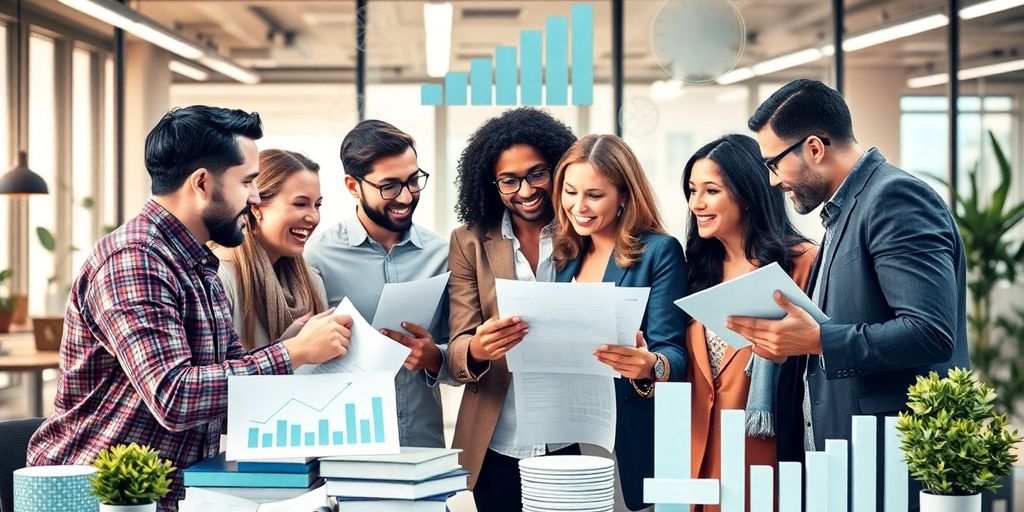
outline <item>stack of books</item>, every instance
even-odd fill
[[[323,483],[319,476],[319,461],[315,458],[303,458],[228,462],[223,452],[214,457],[195,464],[183,470],[183,482],[186,489],[186,501],[190,489],[202,489],[201,495],[208,496],[210,492],[243,499],[257,503],[271,503],[295,498],[306,494]]]
[[[327,495],[338,498],[340,512],[445,512],[447,498],[459,491],[466,489],[467,474],[458,463],[459,450],[436,448],[403,447],[400,454],[390,455],[326,457],[320,459],[320,476],[326,480]]]

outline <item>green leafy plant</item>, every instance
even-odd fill
[[[968,269],[967,286],[971,296],[968,321],[972,366],[978,378],[992,385],[998,391],[997,408],[1014,416],[1018,415],[1014,402],[1020,395],[1012,391],[1024,388],[1024,375],[1011,368],[1019,353],[1009,349],[993,328],[998,324],[993,311],[993,293],[998,285],[1003,282],[1014,283],[1017,278],[1018,267],[1024,260],[1024,242],[1013,242],[1009,234],[1024,218],[1024,201],[1011,205],[1007,201],[1011,191],[1013,171],[993,132],[988,133],[1000,176],[999,183],[991,196],[979,189],[977,166],[968,173],[969,192],[956,195],[956,206],[953,213],[964,242]],[[947,181],[935,178],[948,188]]]
[[[918,376],[917,381],[907,389],[909,413],[900,413],[896,429],[902,434],[902,448],[911,476],[920,481],[927,492],[939,495],[971,495],[986,489],[994,492],[1000,487],[1000,479],[1011,471],[1018,457],[1012,452],[1013,445],[1021,439],[1016,430],[1007,430],[1007,414],[994,414],[995,390],[977,379],[970,370],[955,368],[948,371],[948,377],[940,379],[936,372],[930,372],[928,376]]]
[[[93,464],[97,470],[96,476],[90,478],[91,491],[102,503],[110,505],[139,505],[158,501],[170,492],[171,481],[169,476],[175,470],[170,461],[161,459],[158,452],[146,446],[133,443],[127,445],[121,444],[101,450]]]
[[[8,294],[0,294],[0,311],[13,311],[15,304],[14,299],[8,289]],[[0,272],[0,287],[2,287],[6,284],[8,280],[12,278],[13,274],[12,269],[5,269]]]

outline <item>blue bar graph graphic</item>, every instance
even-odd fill
[[[470,73],[471,105],[492,105],[492,91],[493,81],[491,59],[487,58],[472,58],[470,64]]]
[[[572,105],[589,106],[593,104],[594,73],[594,10],[592,4],[574,4],[571,8],[570,16],[551,16],[546,18],[544,30],[524,30],[520,32],[517,85],[517,49],[513,46],[496,46],[494,58],[470,58],[470,72],[451,72],[445,75],[444,84],[434,83],[421,84],[420,104],[428,106],[451,105],[516,105],[516,86],[520,86],[519,99],[523,105],[568,105],[571,72]]]
[[[495,93],[496,105],[515,105],[517,98],[516,90],[517,82],[516,58],[517,50],[515,46],[500,46],[496,48],[495,67]]]
[[[445,103],[449,105],[467,105],[467,93],[468,77],[466,73],[458,73],[450,72],[446,74],[444,87],[445,91]]]
[[[289,403],[298,403],[317,412],[324,412],[349,387],[346,386],[321,407],[316,407],[296,399],[291,399],[280,407],[265,421],[249,420],[252,424],[247,431],[247,448],[258,448],[328,446],[332,445],[385,443],[385,417],[382,397],[376,396],[370,397],[368,410],[372,418],[357,418],[356,403],[344,403],[345,419],[338,421],[338,427],[344,426],[345,430],[332,430],[331,425],[334,420],[329,418],[318,419],[314,426],[306,426],[275,418]],[[361,438],[357,442],[357,431]],[[271,431],[263,431],[269,427]],[[343,435],[347,430],[348,436]]]

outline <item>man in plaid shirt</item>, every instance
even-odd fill
[[[258,172],[258,152],[255,141],[263,135],[258,114],[203,106],[194,106],[168,112],[147,136],[145,152],[154,195],[137,216],[98,243],[73,284],[65,318],[55,410],[31,439],[27,456],[29,465],[91,464],[100,450],[114,444],[135,442],[153,447],[180,469],[217,453],[227,408],[227,376],[289,374],[299,366],[345,356],[349,343],[350,317],[333,317],[326,311],[289,330],[281,342],[246,354],[233,328],[226,297],[217,276],[218,260],[205,245],[207,241],[231,247],[242,243],[242,216],[261,199],[253,181]],[[159,505],[160,510],[173,510],[183,494],[180,472],[176,472],[172,491]]]

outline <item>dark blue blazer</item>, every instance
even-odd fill
[[[868,153],[861,167],[853,174],[832,241],[820,254],[810,277],[809,295],[821,276],[818,305],[831,319],[820,327],[822,354],[791,359],[784,365],[779,381],[778,419],[789,424],[777,437],[780,460],[802,460],[803,450],[803,373],[806,366],[815,448],[823,451],[826,439],[851,439],[851,416],[876,415],[880,442],[883,429],[882,417],[906,410],[907,387],[933,369],[943,376],[950,367],[969,367],[966,327],[966,266],[963,242],[947,204],[929,185],[886,162],[876,149]],[[911,501],[916,503],[917,493],[912,492]]]
[[[687,373],[687,358],[685,344],[687,315],[672,302],[688,293],[687,268],[682,247],[678,240],[668,235],[651,233],[641,236],[646,249],[639,260],[628,269],[617,266],[613,252],[607,265],[603,280],[624,287],[651,287],[650,295],[640,330],[644,332],[649,349],[664,355],[668,359],[670,367],[669,381],[684,381]],[[615,452],[618,462],[625,503],[632,511],[643,507],[643,479],[653,477],[654,455],[654,400],[640,397],[626,378],[615,379],[617,406]],[[581,261],[577,259],[568,262],[564,268],[557,272],[556,282],[570,282],[578,272]]]

